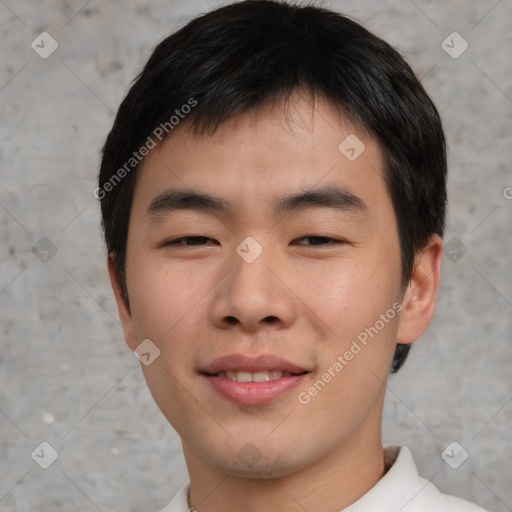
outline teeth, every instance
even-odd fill
[[[236,380],[239,382],[251,382],[252,380],[252,376],[251,372],[239,371],[237,372],[236,373]]]
[[[238,371],[233,371],[219,372],[218,376],[222,378],[226,378],[233,381],[242,382],[261,382],[278,379],[282,377],[292,375],[289,373],[284,373],[279,370],[275,370],[271,371],[260,371],[256,372]]]
[[[262,372],[256,372],[252,373],[252,381],[255,382],[262,382],[271,380],[270,373],[265,371],[260,371]]]

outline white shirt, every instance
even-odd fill
[[[404,446],[385,446],[384,451],[387,464],[393,464],[382,478],[368,492],[355,502],[343,510],[343,512],[480,512],[488,512],[480,507],[466,500],[441,493],[433,484],[419,475],[410,450]],[[161,512],[188,512],[187,494],[190,482],[181,487],[171,502]]]

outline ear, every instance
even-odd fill
[[[110,255],[107,259],[107,263],[112,289],[114,293],[120,318],[124,333],[125,342],[132,351],[135,350],[138,345],[130,310],[124,299],[121,287],[113,259]]]
[[[408,344],[413,342],[423,335],[429,326],[435,312],[437,296],[440,283],[443,241],[439,235],[433,234],[429,240],[428,245],[416,256],[414,270],[404,296],[397,335],[397,343]]]

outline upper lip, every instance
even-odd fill
[[[257,357],[251,357],[239,354],[232,354],[217,358],[209,364],[203,367],[200,371],[205,374],[214,375],[220,372],[233,371],[244,371],[251,372],[277,370],[284,372],[295,373],[305,373],[307,370],[283,358],[272,355],[261,355]]]

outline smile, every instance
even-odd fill
[[[237,405],[250,406],[258,406],[270,403],[286,395],[303,381],[310,372],[303,367],[285,359],[272,354],[263,354],[255,357],[242,354],[231,354],[220,357],[200,368],[199,372],[202,378],[206,380],[215,394]]]
[[[222,371],[216,374],[215,376],[233,381],[246,383],[249,382],[265,382],[282,378],[290,377],[296,374],[279,370],[250,372],[246,371],[235,371],[231,370],[229,371]]]

